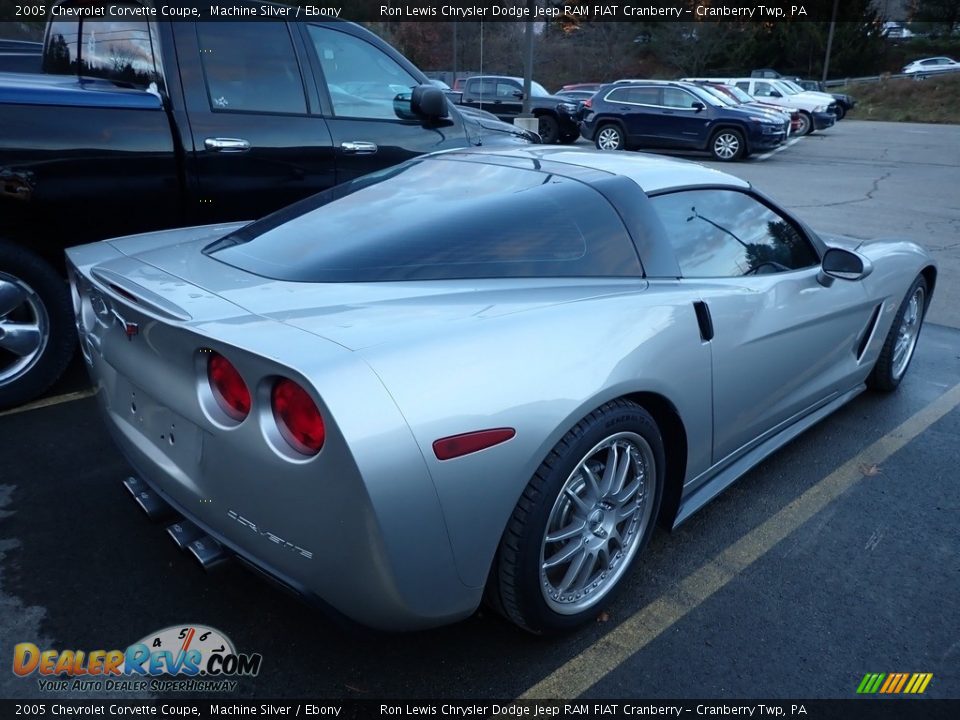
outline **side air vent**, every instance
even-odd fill
[[[862,332],[862,336],[858,345],[856,353],[857,360],[860,361],[874,333],[879,318],[882,304],[875,307],[866,326]]]

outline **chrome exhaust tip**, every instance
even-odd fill
[[[209,570],[227,559],[229,555],[225,548],[216,540],[206,535],[202,535],[187,545],[188,552],[196,558],[196,559],[205,570]]]
[[[122,482],[141,509],[152,519],[159,519],[171,516],[175,513],[172,508],[143,481],[135,477],[129,477]]]
[[[200,539],[204,533],[198,527],[188,520],[181,519],[167,527],[166,530],[168,534],[180,550],[187,550],[189,545],[196,540]]]

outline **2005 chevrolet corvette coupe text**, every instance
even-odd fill
[[[191,529],[202,552],[221,547],[302,595],[379,629],[416,629],[453,621],[471,614],[484,598],[513,622],[536,633],[563,630],[594,617],[613,595],[659,521],[670,527],[684,520],[756,463],[868,387],[892,391],[906,374],[936,281],[936,266],[924,249],[903,240],[861,242],[817,234],[741,180],[696,164],[658,158],[534,146],[515,150],[456,151],[423,157],[328,190],[257,222],[169,231],[90,244],[67,251],[81,345],[107,425],[138,475],[144,497],[155,496],[183,517],[171,530]]]

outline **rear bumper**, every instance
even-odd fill
[[[415,630],[449,623],[470,615],[480,603],[483,587],[466,585],[458,573],[443,512],[422,455],[402,415],[370,367],[339,346],[282,323],[245,314],[239,323],[226,302],[205,299],[205,320],[165,320],[95,282],[91,269],[101,272],[110,257],[128,267],[131,261],[104,242],[70,250],[69,265],[81,348],[107,428],[140,479],[183,516],[253,567],[305,598],[366,625],[383,630]],[[277,432],[270,401],[270,384],[282,375],[313,391],[327,430],[323,449],[314,457],[294,456],[271,438]],[[206,359],[211,351],[227,356],[251,389],[251,409],[243,421],[230,423],[210,411]],[[170,282],[186,295],[205,295],[199,288]],[[268,348],[287,348],[284,364],[277,362]],[[138,330],[130,337],[124,329],[132,323]]]
[[[140,478],[176,511],[255,570],[324,611],[380,630],[403,631],[423,629],[454,622],[470,615],[479,604],[483,588],[469,588],[461,582],[453,566],[447,541],[435,549],[437,554],[412,563],[408,552],[391,544],[367,488],[344,477],[339,492],[302,498],[279,516],[310,513],[314,531],[306,535],[299,523],[286,525],[260,501],[244,502],[243,495],[217,491],[216,486],[250,481],[238,475],[238,469],[204,447],[205,432],[198,430],[196,436],[189,420],[166,409],[142,390],[126,383],[102,358],[94,358],[90,371],[98,387],[98,401],[112,439]],[[169,454],[153,438],[159,428],[176,425],[177,445],[183,445],[184,455]],[[429,510],[416,523],[417,532],[439,536],[446,528],[431,526]],[[138,410],[131,413],[127,395],[135,395]],[[260,478],[282,484],[284,478]],[[283,503],[282,493],[278,492],[275,501]],[[194,464],[186,455],[199,456]]]

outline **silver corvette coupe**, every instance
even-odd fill
[[[452,622],[471,614],[484,599],[513,622],[535,633],[559,631],[595,617],[623,581],[657,523],[675,527],[765,457],[869,387],[891,391],[907,372],[937,277],[936,264],[920,246],[899,240],[869,242],[819,235],[741,180],[690,162],[535,145],[518,150],[458,151],[426,156],[321,193],[257,222],[169,231],[100,242],[68,250],[79,337],[108,428],[137,474],[127,484],[148,511],[177,513],[168,531],[203,562],[227,553],[306,597],[377,629],[416,629]]]

